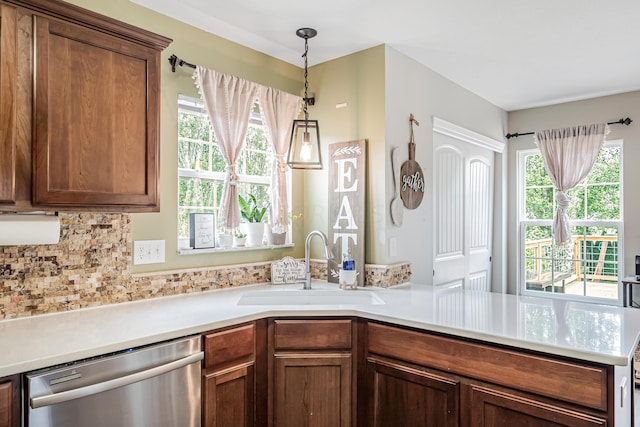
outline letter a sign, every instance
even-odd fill
[[[329,261],[327,275],[329,281],[338,283],[343,256],[349,254],[355,262],[355,266],[358,273],[358,286],[364,286],[365,242],[365,223],[366,161],[366,140],[358,140],[349,142],[330,144],[329,151],[328,173],[329,178],[328,195],[328,236],[334,252],[334,261]]]

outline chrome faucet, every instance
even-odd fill
[[[324,245],[325,256],[327,260],[333,260],[334,256],[330,248],[329,247],[326,235],[322,231],[314,230],[309,233],[306,239],[305,248],[305,277],[297,280],[298,283],[303,283],[303,289],[307,290],[311,289],[311,283],[310,260],[310,244],[313,237],[315,235],[319,236],[322,240]]]

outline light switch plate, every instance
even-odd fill
[[[388,247],[390,257],[393,257],[397,256],[397,238],[395,237],[390,237],[389,240],[389,249]]]
[[[136,265],[148,264],[163,263],[165,262],[165,240],[142,240],[133,242],[133,264]]]

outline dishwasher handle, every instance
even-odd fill
[[[34,409],[85,397],[152,378],[205,359],[202,351],[188,356],[153,368],[103,382],[90,385],[58,393],[30,398],[30,406]]]

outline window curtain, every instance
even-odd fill
[[[272,88],[264,86],[260,88],[259,98],[263,116],[275,154],[272,166],[270,216],[271,225],[273,233],[285,233],[288,228],[288,216],[287,177],[286,172],[288,167],[285,160],[291,137],[293,120],[298,116],[303,98]]]
[[[251,112],[256,95],[257,84],[244,79],[197,66],[193,76],[205,104],[217,141],[226,164],[226,174],[222,192],[218,215],[218,226],[227,231],[239,227],[240,215],[238,200],[238,177],[235,170],[237,159],[245,139]]]
[[[553,225],[553,236],[557,244],[571,243],[571,234],[566,211],[570,204],[570,200],[566,193],[586,177],[592,169],[608,132],[608,126],[604,124],[593,124],[569,128],[539,131],[535,133],[535,140],[541,152],[545,166],[557,191],[555,197],[557,204]]]

